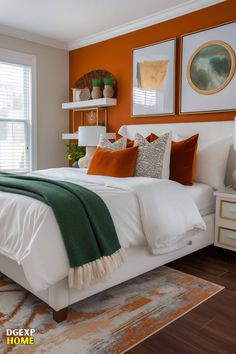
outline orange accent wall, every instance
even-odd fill
[[[74,86],[75,82],[83,75],[87,72],[98,69],[105,69],[111,72],[116,76],[118,83],[118,106],[109,108],[108,117],[108,127],[109,131],[117,131],[122,124],[144,124],[157,123],[205,121],[228,120],[232,120],[236,115],[236,111],[201,114],[181,115],[177,113],[173,116],[144,117],[138,118],[131,117],[131,85],[132,49],[141,46],[176,37],[177,41],[176,91],[176,112],[179,112],[179,92],[180,70],[180,39],[181,35],[200,30],[236,19],[236,0],[227,0],[227,1],[180,17],[127,34],[98,43],[71,51],[70,54],[70,88]]]

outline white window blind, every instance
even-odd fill
[[[18,172],[22,173],[27,172],[31,169],[31,148],[30,144],[31,138],[31,103],[32,91],[31,66],[2,61],[0,56],[0,170],[11,172]]]

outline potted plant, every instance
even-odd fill
[[[91,93],[91,97],[94,99],[98,99],[102,97],[102,89],[101,91],[102,81],[99,79],[92,79],[92,84],[93,88]]]
[[[113,80],[112,77],[108,77],[104,78],[104,85],[103,96],[106,98],[112,98],[114,94],[113,84]]]
[[[78,144],[73,142],[71,143],[67,143],[65,144],[67,148],[66,155],[65,154],[65,159],[72,162],[72,166],[74,167],[78,167],[78,160],[84,156],[85,154],[85,148],[83,147],[78,146]]]

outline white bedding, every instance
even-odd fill
[[[147,245],[153,254],[159,254],[169,252],[186,245],[188,237],[205,229],[205,225],[195,204],[187,192],[186,188],[175,182],[167,180],[160,180],[138,177],[124,179],[100,176],[88,176],[83,169],[60,168],[38,171],[34,173],[42,177],[52,178],[65,180],[80,184],[93,191],[99,195],[107,205],[113,219],[121,246],[125,248],[143,245]],[[0,192],[0,252],[22,265],[26,277],[34,291],[42,291],[67,276],[69,267],[68,259],[60,232],[51,208],[39,201],[20,195]]]
[[[214,190],[211,186],[201,183],[199,183],[195,182],[192,186],[184,186],[185,189],[189,194],[195,203],[198,208],[199,211],[202,216],[206,216],[207,215],[215,212],[215,203]]]

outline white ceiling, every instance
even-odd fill
[[[93,43],[157,23],[222,1],[224,0],[0,0],[0,33],[6,34],[66,49],[72,49]]]

